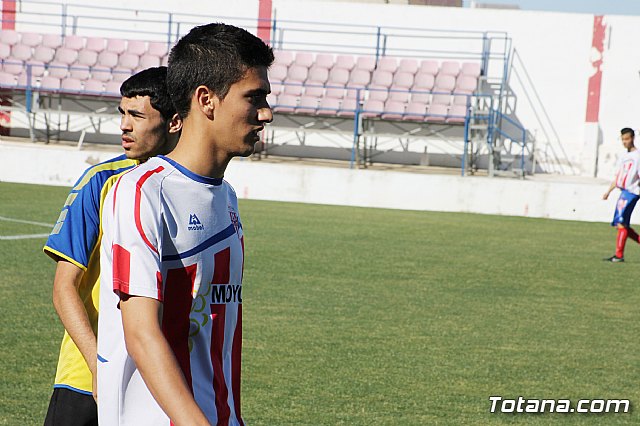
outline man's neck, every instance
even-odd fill
[[[636,147],[635,146],[631,146],[628,150],[628,152],[632,152],[636,150]]]
[[[231,159],[226,153],[211,145],[211,141],[202,137],[207,132],[201,132],[195,135],[193,131],[189,132],[184,128],[180,139],[174,150],[166,156],[180,164],[192,172],[202,176],[217,178],[223,178],[227,166]]]

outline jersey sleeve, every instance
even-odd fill
[[[96,245],[100,231],[100,206],[101,182],[96,177],[80,187],[76,186],[72,190],[67,198],[56,223],[44,246],[43,251],[55,260],[64,259],[74,264],[82,269],[86,270],[91,255]]]
[[[104,209],[113,208],[112,220],[110,224],[110,236],[112,255],[112,265],[113,291],[120,295],[141,296],[162,300],[161,276],[162,218],[160,203],[160,193],[158,184],[145,181],[146,175],[136,177],[132,175],[126,174],[116,183],[114,189],[112,206],[105,205]]]

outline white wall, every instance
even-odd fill
[[[283,164],[237,159],[231,162],[225,177],[235,188],[240,198],[400,209],[478,213],[606,222],[610,221],[615,203],[615,197],[603,202],[600,197],[607,187],[606,182],[589,180],[585,183],[561,181],[498,179],[433,175],[391,171],[361,170],[305,165]],[[0,142],[0,181],[72,186],[85,168],[116,155],[118,151],[80,151],[74,148],[37,144]]]

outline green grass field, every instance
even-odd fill
[[[639,424],[639,413],[591,415],[579,414],[489,414],[489,396],[540,398],[626,398],[640,405],[640,247],[629,242],[625,264],[605,264],[600,258],[612,254],[615,232],[605,224],[598,224],[461,214],[382,210],[251,201],[240,202],[247,239],[244,304],[243,409],[245,420],[252,425],[344,425]],[[0,368],[0,425],[41,425],[51,390],[62,329],[50,301],[54,264],[41,251],[44,238],[0,241]],[[0,188],[0,216],[53,223],[69,189],[1,183]],[[49,232],[43,227],[0,220],[0,236]]]

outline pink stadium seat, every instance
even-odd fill
[[[11,50],[11,58],[23,61],[25,61],[32,58],[32,48],[28,46],[21,44],[15,44]]]
[[[355,117],[355,112],[358,107],[359,102],[355,99],[346,99],[341,102],[340,108],[337,114],[340,117]]]
[[[106,82],[111,80],[112,78],[112,74],[111,69],[105,68],[101,68],[97,67],[99,68],[92,68],[91,71],[91,77],[93,80],[97,80],[102,82]]]
[[[62,79],[67,77],[69,73],[69,68],[67,64],[55,61],[48,64],[48,76],[54,77],[58,79]]]
[[[18,75],[22,73],[24,70],[24,62],[19,60],[11,59],[12,60],[3,61],[2,67],[3,71],[14,75]]]
[[[107,39],[107,43],[106,48],[107,51],[112,52],[119,55],[120,54],[125,52],[126,50],[126,41],[122,39],[116,39],[110,38],[112,39]]]
[[[52,61],[55,55],[55,50],[52,48],[44,46],[39,46],[34,49],[33,58],[36,60],[41,61],[47,63]]]
[[[366,100],[363,107],[362,118],[370,118],[379,117],[383,113],[384,109],[384,104],[382,101],[374,100]]]
[[[396,58],[390,57],[385,57],[387,56],[380,58],[377,64],[376,71],[384,71],[388,72],[392,74],[395,73],[398,67],[398,63]]]
[[[297,105],[297,101],[296,96],[283,94],[278,97],[278,103],[272,108],[274,112],[290,113],[294,112]]]
[[[459,90],[473,92],[477,87],[477,78],[475,77],[460,74],[456,81],[455,91]]]
[[[427,115],[426,121],[431,122],[444,122],[446,118],[448,107],[444,105],[438,104],[432,104],[428,107],[427,111],[428,117]]]
[[[84,48],[85,44],[85,38],[81,36],[75,35],[69,35],[64,37],[63,44],[65,48],[73,50],[78,51]]]
[[[86,80],[90,79],[91,75],[90,73],[90,69],[88,66],[80,65],[72,65],[69,70],[70,74],[70,77],[80,80]]]
[[[376,100],[380,101],[385,102],[389,96],[389,92],[387,87],[380,86],[374,85],[370,85],[368,88],[368,100]]]
[[[67,78],[61,81],[61,90],[69,92],[79,92],[83,91],[83,85],[81,81],[77,79],[73,78]]]
[[[26,32],[22,34],[21,40],[21,44],[26,45],[32,47],[36,47],[40,45],[42,41],[42,35],[37,33],[27,32]]]
[[[313,65],[313,67],[325,69],[329,70],[333,67],[335,63],[334,56],[330,54],[317,54],[316,59]]]
[[[307,81],[304,86],[304,92],[305,96],[312,96],[320,98],[324,96],[324,90],[325,92],[324,86],[322,83],[318,82],[314,82],[307,80]]]
[[[422,102],[410,102],[407,106],[405,114],[406,115],[402,118],[407,121],[424,121],[425,119],[427,104]]]
[[[119,55],[118,62],[118,68],[122,69],[133,70],[137,68],[139,64],[140,60],[139,56],[131,53],[126,52]]]
[[[146,44],[144,41],[138,40],[129,40],[127,46],[126,52],[130,54],[134,54],[135,55],[140,56],[146,53],[147,49]]]
[[[78,51],[73,49],[62,47],[64,48],[58,48],[55,55],[54,59],[56,62],[63,63],[69,65],[75,63],[78,57]]]
[[[161,58],[161,65],[164,66],[168,66],[168,55],[167,55]]]
[[[102,51],[98,56],[98,60],[96,66],[104,68],[112,68],[117,66],[118,60],[118,54],[108,51]]]
[[[350,71],[354,68],[355,64],[355,60],[353,56],[349,55],[338,55],[334,66],[333,69],[343,69],[349,71]]]
[[[315,114],[318,107],[319,101],[319,97],[309,96],[301,96],[299,104],[295,109],[295,113],[308,114]]]
[[[376,60],[375,57],[365,56],[360,56],[357,60],[355,68],[356,69],[372,72],[375,68],[376,64]]]
[[[106,42],[104,38],[98,37],[88,37],[86,40],[85,49],[91,51],[98,53],[102,52],[105,48],[106,46]]]
[[[0,86],[5,87],[12,87],[16,85],[16,79],[15,75],[5,72],[0,72]]]
[[[425,59],[426,60],[422,60],[418,72],[422,74],[429,74],[433,76],[434,76],[438,73],[439,67],[438,63],[437,61]]]
[[[320,104],[317,110],[317,115],[332,116],[337,114],[340,106],[339,100],[334,98],[321,98]]]
[[[434,87],[434,91],[443,92],[450,92],[454,89],[455,85],[455,77],[448,75],[439,74],[435,81]]]
[[[271,93],[272,93],[277,96],[279,96],[284,91],[284,87],[282,83],[280,82],[272,82],[271,85]]]
[[[344,86],[348,83],[350,75],[348,70],[340,68],[333,68],[329,74],[327,82],[328,85],[340,86]]]
[[[437,104],[449,106],[451,102],[451,95],[447,94],[433,94],[431,103],[433,104]]]
[[[45,73],[46,67],[44,62],[35,60],[31,59],[33,60],[26,61],[25,66],[25,72],[30,72],[33,78],[42,77]]]
[[[371,84],[379,87],[383,87],[387,88],[391,87],[393,80],[393,75],[391,72],[378,69],[374,73],[371,80]]]
[[[95,65],[97,63],[98,55],[95,51],[85,49],[78,52],[77,64],[90,67]]]
[[[160,66],[160,57],[154,55],[146,54],[145,54],[140,57],[138,68],[141,70]]]
[[[461,69],[460,74],[467,76],[478,78],[480,75],[481,69],[480,64],[476,63],[472,63],[466,62],[464,64],[463,62]]]
[[[280,64],[285,66],[288,67],[293,63],[294,57],[293,52],[289,51],[277,50],[274,53],[275,61],[274,59],[274,64]]]
[[[439,75],[447,75],[454,76],[454,77],[458,75],[460,70],[460,64],[456,61],[443,61],[440,68]]]
[[[405,102],[400,102],[389,100],[384,105],[384,111],[381,117],[382,119],[391,120],[402,120],[403,116],[405,112]]]
[[[453,100],[453,104],[456,105],[467,105],[467,103],[471,101],[470,96],[473,93],[469,91],[457,90],[454,93]]]
[[[281,82],[285,80],[287,75],[288,68],[284,65],[280,64],[273,64],[270,68],[268,73],[270,82]]]
[[[40,84],[40,89],[46,91],[57,91],[61,88],[61,83],[60,79],[52,76],[44,76],[41,81]]]
[[[44,34],[43,37],[42,42],[42,46],[49,47],[55,49],[62,46],[62,38],[60,35],[54,34]]]
[[[112,80],[116,82],[122,83],[123,82],[131,76],[134,70],[119,67],[112,69]]]
[[[10,57],[11,49],[11,47],[7,44],[5,44],[0,42],[0,58],[2,59],[6,59]]]
[[[307,82],[311,82],[317,84],[323,84],[327,82],[329,78],[329,72],[327,68],[319,68],[314,65],[310,70],[307,78]]]
[[[295,57],[294,64],[308,68],[310,68],[314,62],[314,58],[313,54],[305,52],[298,52]]]
[[[393,81],[391,86],[390,99],[395,101],[402,102],[407,102],[409,99],[409,92],[414,82],[414,77],[411,73],[402,71],[398,71],[394,76]]]
[[[306,79],[308,74],[308,70],[306,67],[299,65],[295,64],[289,67],[286,82],[284,89],[285,93],[291,95],[300,96],[303,91],[303,83]]]
[[[455,105],[449,110],[446,122],[451,123],[464,123],[467,113],[467,109],[465,105]]]
[[[414,81],[412,88],[413,90],[428,91],[432,90],[435,84],[435,80],[434,75],[426,73],[422,73],[417,74]]]
[[[115,95],[120,95],[120,90],[121,82],[115,81],[110,81],[105,84],[104,92],[108,94]]]
[[[102,81],[94,80],[91,80],[91,79],[84,82],[84,90],[88,92],[101,93],[104,91],[104,85]]]
[[[0,41],[5,44],[11,45],[12,46],[19,43],[20,41],[20,33],[17,32],[12,30],[3,30],[1,31],[0,32]]]
[[[152,55],[157,56],[161,58],[167,55],[168,51],[167,44],[162,42],[149,42],[148,45],[147,52],[145,53]]]
[[[370,82],[371,75],[368,71],[361,69],[356,68],[351,72],[348,83],[348,86],[355,87],[366,87]]]
[[[24,73],[17,76],[17,86],[25,88],[29,86],[33,87],[37,86],[37,81],[36,79],[32,77],[30,83],[29,80],[28,74]],[[15,75],[14,78],[15,80]]]
[[[398,72],[402,72],[411,74],[413,75],[417,73],[418,69],[418,61],[414,59],[404,58],[400,60],[400,61],[398,69]]]

